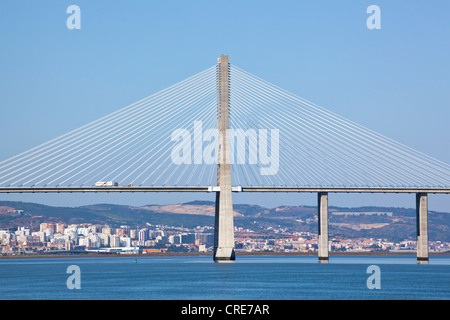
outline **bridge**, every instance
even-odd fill
[[[417,263],[427,263],[429,258],[428,245],[428,194],[450,193],[450,166],[349,120],[272,84],[230,63],[227,54],[218,58],[217,64],[172,86],[54,139],[0,162],[0,193],[149,192],[214,192],[216,196],[214,261],[230,261],[235,259],[232,193],[237,192],[302,192],[317,193],[318,217],[318,258],[321,263],[329,260],[328,221],[328,193],[416,193]]]

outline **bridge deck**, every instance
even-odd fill
[[[221,189],[216,186],[131,186],[97,187],[89,186],[84,187],[0,187],[0,193],[75,193],[122,192],[217,192]],[[450,194],[450,188],[430,188],[424,187],[420,188],[388,187],[270,187],[236,186],[231,188],[233,192],[295,192],[314,193],[318,192],[341,193],[415,193],[446,194]]]

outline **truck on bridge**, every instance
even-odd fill
[[[113,186],[113,182],[111,181],[99,181],[94,183],[95,187],[111,187]]]

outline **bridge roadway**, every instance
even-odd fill
[[[219,192],[221,187],[213,186],[117,186],[105,187],[83,186],[56,186],[52,187],[0,187],[0,193],[86,193],[91,192],[95,193],[100,192],[192,192]],[[407,188],[401,187],[286,187],[282,186],[278,187],[254,186],[232,186],[232,192],[295,192],[316,193],[320,192],[333,193],[418,193],[441,194],[450,194],[450,188],[439,188],[425,187],[415,188],[411,187]]]

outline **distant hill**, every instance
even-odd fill
[[[108,224],[112,226],[129,225],[137,228],[143,226],[147,223],[190,227],[207,225],[214,226],[214,202],[206,201],[193,201],[181,204],[165,205],[149,205],[138,207],[124,205],[98,204],[76,207],[56,207],[33,203],[8,201],[0,201],[0,208],[3,208],[0,215],[0,229],[13,228],[20,226],[38,227],[41,222],[63,222],[67,224],[79,224],[83,223],[102,224]],[[329,206],[329,229],[330,237],[339,236],[346,238],[380,238],[395,241],[408,239],[416,240],[416,224],[415,209],[408,208],[382,207],[368,207],[346,208]],[[275,208],[267,208],[256,205],[240,204],[234,204],[235,226],[241,227],[260,232],[268,232],[267,228],[290,232],[297,231],[305,231],[317,233],[317,208],[313,206],[282,206]],[[428,223],[429,227],[429,240],[450,241],[450,213],[429,211]]]

